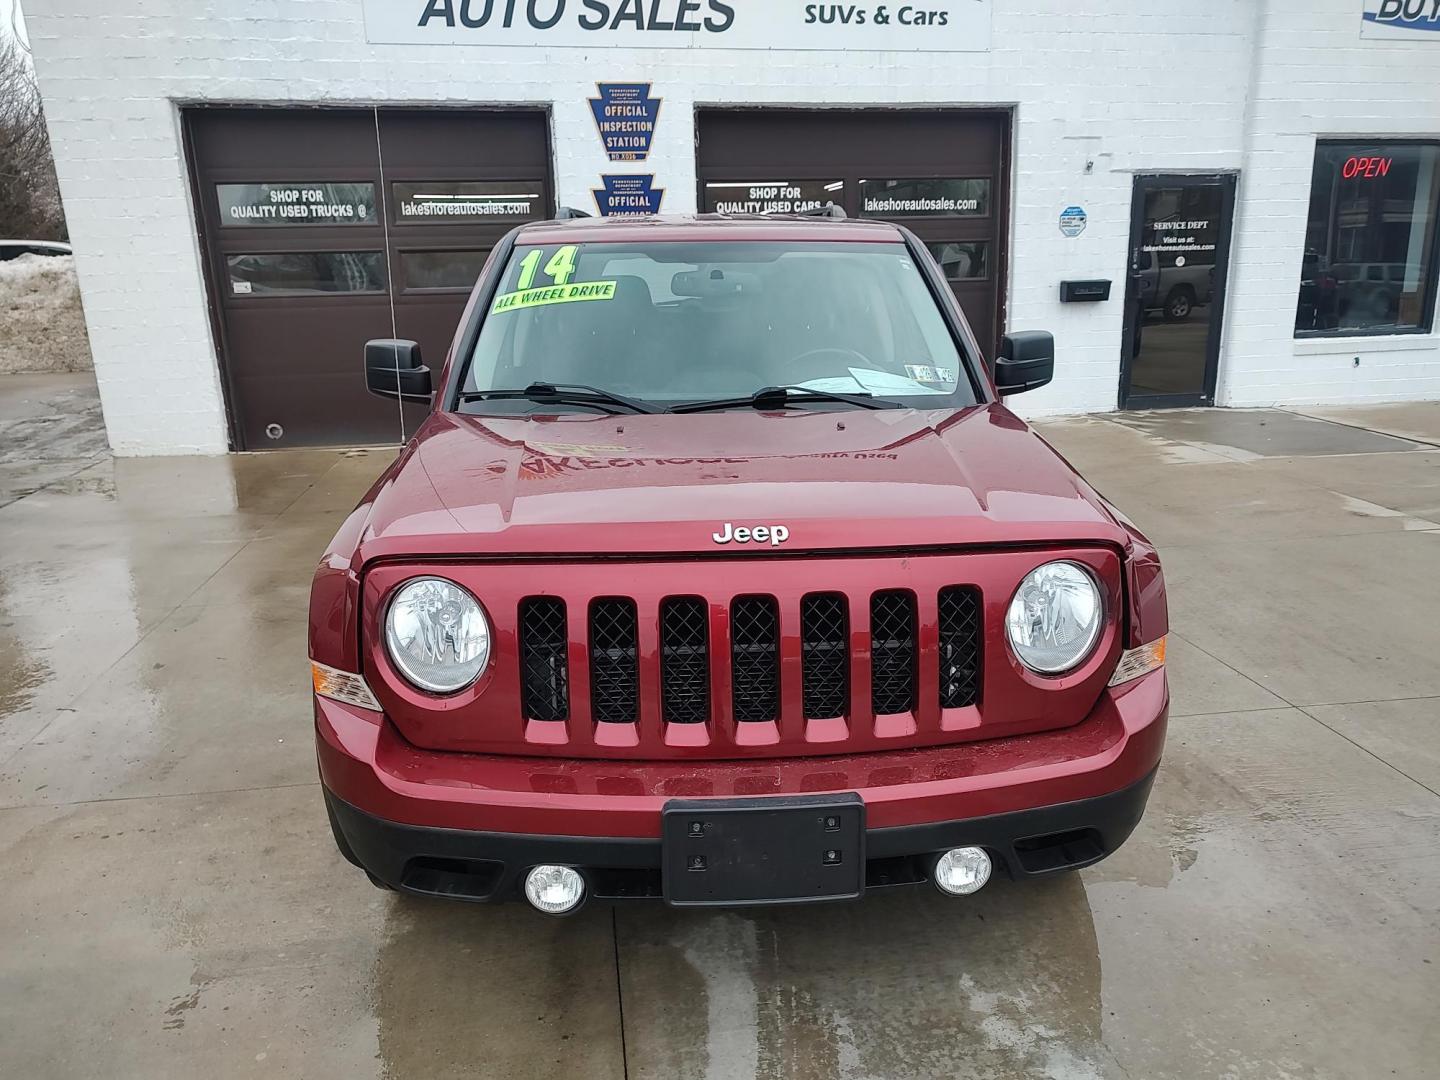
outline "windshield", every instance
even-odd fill
[[[959,349],[908,249],[902,243],[609,243],[515,247],[483,325],[462,388],[463,393],[522,389],[537,383],[587,385],[662,405],[748,396],[766,387],[795,386],[834,393],[866,394],[920,406],[945,407],[975,403]],[[523,401],[486,401],[482,411],[535,411],[536,406]]]

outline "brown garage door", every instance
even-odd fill
[[[836,202],[851,216],[895,221],[912,229],[936,256],[982,347],[993,350],[1003,327],[1008,171],[1009,113],[977,111],[713,109],[698,112],[698,169],[700,206],[707,212],[787,212]]]
[[[186,124],[225,372],[233,442],[238,449],[396,442],[416,426],[426,410],[370,397],[364,388],[360,353],[365,339],[393,336],[417,339],[432,368],[441,365],[467,296],[486,255],[511,225],[552,212],[547,121],[541,110],[488,111],[337,109],[225,109],[188,110]]]

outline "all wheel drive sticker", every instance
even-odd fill
[[[515,290],[497,297],[491,309],[492,314],[564,303],[614,300],[617,281],[571,282],[576,269],[578,246],[568,245],[558,249],[544,266],[543,274],[551,279],[552,285],[534,286],[546,251],[540,248],[532,249],[520,262],[520,271]]]

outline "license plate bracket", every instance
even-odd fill
[[[865,804],[854,792],[834,795],[768,797],[736,799],[670,800],[662,810],[662,873],[665,899],[673,906],[739,906],[857,899],[865,887]]]

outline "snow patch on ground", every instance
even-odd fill
[[[90,370],[92,363],[73,257],[25,255],[0,263],[0,374],[31,372],[68,372]]]

